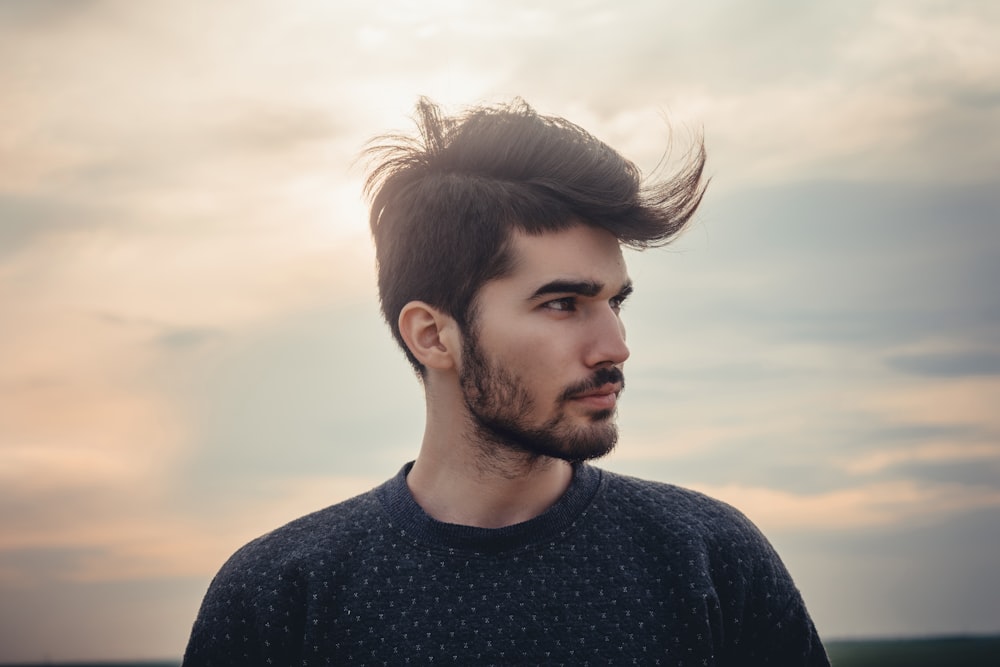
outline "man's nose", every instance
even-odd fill
[[[586,363],[592,367],[608,364],[613,365],[619,365],[625,362],[630,354],[626,341],[625,328],[618,314],[614,309],[609,308],[595,315],[593,338]]]

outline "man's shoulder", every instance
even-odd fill
[[[605,502],[615,513],[628,516],[654,525],[683,527],[700,532],[717,535],[734,531],[742,533],[757,534],[759,530],[740,510],[725,502],[698,491],[669,483],[645,479],[604,470],[603,474],[606,480]]]
[[[380,518],[383,514],[376,488],[293,520],[249,542],[236,551],[223,567],[223,571],[239,571],[248,574],[260,569],[275,570],[297,570],[310,567],[323,561],[334,561],[340,558],[365,536],[370,534],[380,523]]]
[[[621,473],[604,470],[601,472],[607,481],[609,493],[626,497],[632,500],[657,507],[671,507],[680,506],[685,508],[725,514],[739,511],[730,505],[709,495],[696,490],[666,482],[637,477]]]

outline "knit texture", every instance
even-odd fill
[[[184,661],[184,667],[448,664],[453,665],[734,665],[829,665],[827,657],[799,593],[779,558],[760,532],[734,508],[688,489],[616,475],[587,465],[576,466],[570,488],[551,509],[530,521],[497,530],[438,523],[418,507],[405,482],[410,463],[394,478],[369,492],[297,520],[246,545],[232,556],[213,580],[194,625]]]

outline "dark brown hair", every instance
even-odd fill
[[[370,224],[376,248],[379,291],[383,315],[414,368],[422,375],[423,369],[400,337],[397,317],[407,302],[421,300],[451,315],[466,332],[478,290],[487,282],[502,276],[510,269],[509,245],[512,229],[534,234],[556,231],[581,223],[606,229],[626,246],[639,249],[666,244],[677,235],[697,209],[705,189],[702,174],[706,155],[700,140],[684,166],[670,178],[646,185],[635,165],[583,129],[562,118],[540,115],[520,99],[500,106],[476,107],[458,116],[444,116],[437,105],[422,97],[415,108],[419,136],[387,135],[374,140],[365,151],[371,162],[364,190],[371,202]]]

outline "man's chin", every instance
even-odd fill
[[[558,456],[554,457],[574,464],[598,460],[610,454],[615,449],[615,443],[599,447],[585,448],[578,448],[561,452]]]
[[[617,428],[613,420],[614,410],[590,414],[585,421],[573,426],[564,423],[561,428],[524,429],[514,424],[486,420],[478,415],[476,420],[479,432],[485,441],[533,456],[541,456],[573,462],[579,462],[601,458],[612,451],[618,439]]]
[[[601,420],[595,415],[591,420],[591,424],[561,439],[558,458],[572,462],[579,462],[600,459],[613,451],[618,439],[618,433],[616,425],[610,420],[613,415],[612,411]]]

